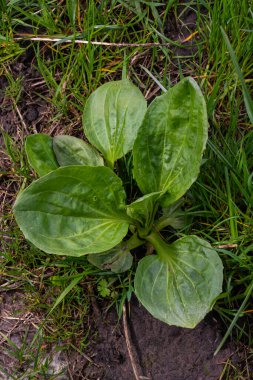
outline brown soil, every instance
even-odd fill
[[[218,322],[210,315],[193,330],[185,329],[169,326],[153,318],[135,299],[130,306],[130,312],[127,325],[129,331],[131,348],[138,373],[139,379],[162,380],[217,380],[221,374],[225,362],[232,353],[232,346],[226,346],[215,358],[213,354],[221,339],[220,327]],[[93,364],[87,362],[87,366],[82,371],[83,378],[91,380],[96,379],[110,380],[117,379],[126,380],[135,379],[132,365],[127,348],[126,337],[126,332],[122,321],[117,324],[116,314],[112,312],[100,318],[96,317],[99,336],[88,349],[93,355]]]
[[[94,330],[93,340],[85,352],[81,355],[74,352],[62,352],[51,345],[44,345],[40,358],[41,362],[48,360],[47,376],[55,374],[57,380],[84,380],[135,380],[133,369],[134,362],[140,380],[218,380],[226,361],[232,354],[233,348],[231,344],[224,348],[215,358],[213,354],[221,338],[220,325],[211,314],[193,330],[171,327],[153,318],[134,298],[130,306],[126,325],[118,319],[114,310],[103,314],[93,300],[93,310]],[[26,373],[33,365],[31,351],[36,357],[36,347],[30,348],[31,341],[35,334],[41,321],[36,315],[28,310],[21,292],[11,291],[2,294],[0,308],[0,332],[6,336],[0,339],[2,349],[0,355],[0,379],[11,380],[1,369],[16,376]],[[20,361],[13,356],[13,348],[9,353],[10,346],[5,337],[7,337],[20,348],[25,341],[25,352]],[[129,335],[129,343],[133,357],[131,361],[127,347],[127,331]]]
[[[31,53],[29,51],[23,55],[13,64],[9,67],[5,68],[4,75],[0,76],[0,123],[5,131],[14,137],[24,137],[26,134],[42,132],[49,119],[50,111],[50,105],[37,94],[43,95],[42,96],[46,94],[46,90],[45,82],[33,65],[34,63]],[[16,82],[20,82],[20,94],[18,97],[18,105],[13,99],[17,100],[16,93],[16,89],[17,85],[13,86],[8,82],[6,75],[11,75]],[[23,134],[20,136],[21,130]]]
[[[68,375],[68,369],[69,363],[65,351],[61,352],[58,347],[46,343],[37,338],[34,345],[31,344],[42,322],[41,318],[29,309],[25,301],[26,294],[19,291],[5,291],[1,288],[0,297],[0,380],[17,380],[22,379],[27,380],[34,379],[48,379],[67,380],[71,378]],[[43,371],[44,366],[47,377],[40,377]],[[33,377],[34,368],[36,368],[36,373],[37,377]],[[55,377],[49,377],[56,374],[60,374]],[[37,360],[38,364],[34,365]],[[48,362],[47,366],[44,362]],[[41,371],[37,371],[38,367]]]

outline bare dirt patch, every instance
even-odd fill
[[[93,308],[92,318],[94,322],[93,331],[90,344],[82,355],[72,351],[65,352],[53,345],[42,343],[38,353],[38,346],[30,346],[39,326],[42,321],[39,316],[29,311],[23,293],[14,291],[1,293],[0,316],[1,345],[0,360],[0,378],[6,380],[23,378],[27,380],[32,372],[35,358],[38,357],[36,368],[37,379],[52,378],[59,380],[72,379],[80,380],[84,379],[91,380],[112,380],[116,379],[127,380],[136,379],[133,370],[133,362],[135,364],[139,379],[148,380],[218,380],[226,361],[232,354],[234,346],[229,345],[225,348],[214,358],[213,354],[221,338],[220,325],[211,314],[193,330],[171,327],[155,319],[134,299],[128,310],[127,325],[123,325],[122,318],[119,322],[115,311],[104,312],[97,306]],[[131,361],[127,347],[126,330],[128,330],[130,347],[133,357]],[[23,353],[23,355],[14,355],[15,350],[10,344],[11,340]],[[43,372],[48,377],[42,377]]]
[[[153,318],[135,299],[129,308],[128,326],[134,360],[138,373],[139,379],[162,380],[211,380],[218,379],[223,369],[224,364],[232,352],[232,346],[226,346],[215,358],[213,354],[221,338],[219,323],[210,315],[193,330],[169,326]],[[117,324],[117,317],[114,312],[103,315],[97,321],[98,336],[88,349],[93,355],[93,363],[87,363],[87,367],[83,369],[82,374],[86,380],[101,379],[106,380],[119,379],[126,380],[135,378],[126,343],[126,338],[122,321]]]

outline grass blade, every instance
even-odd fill
[[[253,101],[251,97],[248,89],[245,82],[241,71],[234,51],[230,42],[227,35],[222,27],[221,26],[221,31],[225,42],[233,63],[234,67],[235,70],[241,83],[243,95],[244,97],[245,106],[250,120],[253,125]]]
[[[252,281],[246,292],[246,296],[240,307],[234,317],[222,340],[218,346],[215,352],[214,351],[214,356],[220,351],[230,334],[237,321],[245,307],[248,300],[252,293],[253,289],[253,279]]]
[[[86,273],[87,272],[83,272],[82,274],[75,276],[71,282],[64,290],[59,296],[56,300],[53,306],[48,313],[45,318],[43,323],[40,326],[31,343],[31,348],[39,336],[49,316],[53,311],[63,300],[66,296],[82,279]]]
[[[151,78],[158,86],[165,94],[167,91],[167,90],[160,82],[147,68],[142,65],[139,66],[151,77]]]
[[[75,277],[71,282],[64,290],[59,296],[56,300],[53,306],[50,310],[47,316],[49,316],[53,311],[62,301],[71,290],[80,282],[83,277],[85,273],[84,273]]]

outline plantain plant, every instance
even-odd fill
[[[178,201],[186,192],[197,178],[207,139],[208,125],[205,100],[196,82],[191,78],[184,78],[166,93],[158,97],[147,107],[145,99],[139,89],[126,79],[107,83],[98,88],[88,99],[83,114],[84,133],[91,145],[78,138],[64,135],[55,137],[39,134],[28,136],[26,142],[26,151],[29,163],[40,177],[19,194],[14,205],[14,212],[17,222],[26,238],[41,250],[51,254],[74,256],[88,255],[88,260],[98,267],[120,273],[130,269],[133,262],[132,250],[146,243],[153,245],[155,254],[148,254],[139,260],[135,275],[134,286],[136,297],[154,317],[171,325],[194,328],[211,309],[222,288],[223,266],[217,253],[208,242],[196,236],[184,236],[169,245],[161,235],[161,230],[171,224],[173,210]],[[132,174],[143,196],[127,204],[125,190],[121,180],[114,171],[116,161],[132,151],[133,159]]]

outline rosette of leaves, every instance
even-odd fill
[[[84,133],[91,145],[70,135],[52,137],[41,134],[29,136],[26,141],[26,151],[30,165],[40,177],[19,194],[14,205],[14,212],[17,222],[26,238],[43,251],[52,254],[75,256],[88,255],[90,262],[102,269],[120,273],[129,269],[133,261],[131,251],[141,245],[148,243],[154,247],[154,254],[149,254],[139,260],[135,275],[134,288],[137,297],[153,316],[169,324],[192,328],[203,319],[213,306],[215,300],[222,290],[223,266],[217,253],[209,243],[196,236],[185,236],[169,245],[158,230],[179,220],[167,210],[175,210],[175,206],[197,178],[207,139],[208,125],[205,100],[199,88],[193,78],[185,78],[163,95],[158,97],[147,107],[145,99],[139,89],[126,79],[107,83],[98,88],[87,100],[83,116]],[[129,204],[126,203],[127,196],[122,181],[114,171],[116,161],[131,151],[133,158],[132,175],[143,195]],[[161,209],[165,210],[159,219]]]

